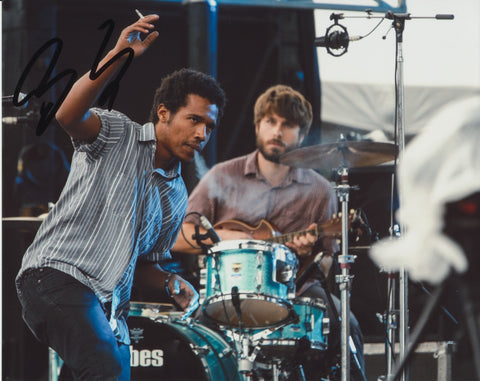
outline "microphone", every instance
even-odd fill
[[[233,286],[231,290],[232,299],[232,303],[239,321],[241,321],[241,312],[239,295],[237,286]]]
[[[317,46],[321,47],[325,47],[329,49],[333,49],[348,48],[349,42],[352,41],[357,41],[361,39],[361,36],[349,36],[348,32],[344,31],[340,31],[336,30],[322,37],[315,38],[314,43]]]
[[[206,235],[210,238],[213,243],[217,243],[221,241],[221,240],[217,233],[210,222],[205,216],[201,215],[200,218],[200,222],[202,226],[206,231]]]

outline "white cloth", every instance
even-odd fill
[[[387,271],[396,271],[404,267],[413,280],[426,281],[435,284],[444,280],[452,269],[460,274],[468,268],[467,258],[458,244],[442,233],[444,222],[445,203],[456,201],[480,190],[480,95],[453,103],[441,111],[429,123],[424,130],[409,143],[405,150],[403,160],[399,161],[398,178],[401,205],[396,215],[400,224],[405,227],[402,237],[396,239],[386,238],[373,245],[370,255],[376,264]]]

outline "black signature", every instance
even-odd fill
[[[52,87],[64,78],[66,78],[66,84],[61,91],[60,95],[55,102],[42,102],[40,109],[40,118],[36,130],[36,135],[39,136],[43,134],[76,81],[78,77],[77,72],[73,69],[67,69],[57,74],[55,77],[51,78],[52,74],[54,70],[63,47],[63,42],[60,38],[55,37],[45,43],[33,56],[24,70],[18,82],[13,95],[13,104],[18,107],[27,103],[32,96],[39,98],[43,95]],[[113,64],[124,55],[127,54],[127,58],[116,76],[105,88],[99,96],[98,104],[103,107],[108,101],[108,108],[111,109],[120,87],[120,82],[131,62],[134,56],[134,51],[130,48],[126,48],[119,52],[100,68],[98,70],[98,65],[104,52],[106,46],[111,36],[115,25],[113,20],[106,20],[98,29],[100,30],[106,28],[106,33],[99,50],[92,65],[89,77],[92,81],[100,76],[107,68]],[[49,65],[38,85],[38,86],[27,94],[19,101],[20,92],[24,83],[37,60],[44,52],[52,46],[55,49]]]

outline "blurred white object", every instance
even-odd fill
[[[401,238],[386,238],[374,244],[370,254],[375,263],[386,271],[397,271],[403,266],[413,280],[424,281],[436,284],[444,280],[450,273],[452,269],[459,273],[466,271],[468,264],[466,256],[460,246],[443,233],[445,204],[459,200],[480,190],[480,96],[475,96],[451,104],[442,110],[428,124],[425,129],[408,144],[398,168],[398,183],[403,202],[396,214],[399,223],[406,227]]]

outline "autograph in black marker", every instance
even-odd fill
[[[28,102],[30,98],[34,96],[39,98],[44,94],[52,87],[64,78],[67,78],[67,82],[55,103],[49,102],[42,102],[40,109],[40,118],[36,130],[36,135],[39,136],[43,134],[76,81],[78,77],[77,72],[73,69],[67,69],[59,73],[53,78],[51,78],[53,70],[54,70],[63,47],[63,42],[60,38],[55,37],[45,43],[33,56],[24,70],[18,82],[13,95],[13,104],[18,107],[22,106]],[[105,88],[99,96],[98,104],[103,107],[108,101],[108,109],[111,109],[120,87],[120,82],[134,57],[134,51],[130,48],[125,48],[113,57],[98,70],[98,65],[104,52],[106,46],[111,36],[115,25],[113,20],[106,20],[98,29],[106,29],[106,33],[99,50],[92,65],[89,77],[92,81],[96,79],[110,66],[123,56],[127,55],[126,59],[115,78]],[[52,46],[56,47],[49,65],[41,80],[36,88],[26,94],[24,98],[19,100],[20,93],[25,81],[28,77],[32,68],[40,56]]]

